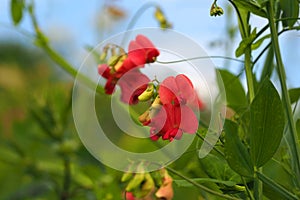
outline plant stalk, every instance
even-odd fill
[[[33,5],[32,4],[29,8],[29,12],[32,23],[35,31],[36,36],[36,41],[41,48],[47,53],[50,58],[69,74],[75,78],[77,78],[82,81],[88,86],[91,88],[96,88],[97,93],[103,94],[104,93],[104,89],[90,79],[90,78],[79,72],[67,61],[59,54],[53,49],[50,47],[46,38],[39,27],[34,11]]]
[[[299,149],[297,132],[293,116],[290,100],[290,98],[287,87],[286,80],[285,70],[281,55],[278,37],[278,34],[276,30],[274,15],[273,6],[273,0],[271,0],[267,2],[267,6],[269,25],[270,27],[272,44],[277,64],[277,68],[278,76],[280,81],[282,92],[282,96],[284,108],[286,113],[288,126],[290,131],[288,131],[291,137],[291,142],[290,147],[292,156],[292,160],[294,161],[293,171],[295,172],[298,187],[300,187],[300,156],[299,158],[300,153]]]

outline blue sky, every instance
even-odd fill
[[[100,34],[99,29],[99,21],[102,11],[102,7],[105,2],[100,0],[91,0],[87,1],[81,0],[74,1],[68,0],[36,0],[36,10],[38,19],[42,29],[49,36],[54,46],[58,48],[62,53],[72,60],[73,64],[78,65],[81,63],[85,54],[84,46],[88,44],[93,46],[110,36],[125,30],[127,25],[135,12],[145,3],[150,1],[125,0],[105,1],[112,2],[124,9],[127,13],[126,19],[116,24],[110,30]],[[174,29],[192,38],[204,48],[209,55],[228,55],[233,56],[233,52],[225,52],[224,46],[211,48],[209,44],[213,41],[218,41],[226,38],[226,14],[221,17],[210,17],[209,12],[212,0],[191,0],[187,1],[179,0],[158,0],[150,2],[156,2],[162,7],[169,20],[173,23]],[[281,36],[282,52],[287,69],[288,85],[291,87],[300,87],[300,67],[297,61],[300,56],[300,37],[299,33],[291,32]],[[9,9],[10,0],[0,0],[0,40],[10,40],[27,43],[28,38],[19,33],[14,28],[9,27],[12,23],[10,18]],[[153,18],[153,9],[149,9],[137,20],[136,28],[147,27],[154,27],[158,25]],[[231,70],[236,72],[240,66],[236,64],[230,63],[230,66],[224,66],[225,61],[219,60],[214,60],[217,66],[230,68]],[[27,16],[25,16],[19,28],[31,32],[31,26]],[[254,18],[252,21],[255,26],[259,26],[263,25],[267,22],[259,18]],[[234,51],[238,44],[239,38],[237,37],[230,48]],[[221,6],[225,9],[228,4],[226,1],[219,1]]]

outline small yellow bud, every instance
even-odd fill
[[[122,177],[121,180],[121,182],[125,182],[129,180],[133,177],[133,173],[127,172],[125,172]]]
[[[162,11],[159,7],[156,7],[156,9],[154,15],[154,16],[157,20],[158,21],[161,23],[161,22],[166,21],[166,19]]]
[[[161,108],[162,105],[160,99],[159,95],[158,94],[155,100],[154,100],[149,110],[149,115],[150,119],[154,118],[154,117],[158,112]]]
[[[168,22],[164,14],[160,8],[158,7],[157,6],[154,14],[155,19],[159,22],[161,28],[163,29],[172,28],[172,24]]]
[[[211,16],[220,16],[224,14],[224,12],[222,8],[218,6],[214,3],[211,8],[210,13]]]
[[[140,194],[138,195],[137,196],[137,197],[141,197],[141,198],[146,196],[147,195],[152,191],[155,186],[155,184],[153,180],[153,179],[149,173],[146,173],[145,176],[145,180],[143,181],[143,185],[142,185]]]
[[[139,188],[141,183],[144,181],[145,175],[144,173],[137,173],[139,174],[134,174],[136,175],[132,178],[134,179],[131,179],[127,186],[125,190],[129,192],[133,191],[134,189]]]
[[[103,62],[106,58],[107,57],[107,53],[105,52],[104,52],[100,55],[100,59],[99,57],[100,61],[102,61]]]
[[[152,98],[154,94],[154,87],[153,83],[149,83],[147,88],[142,94],[138,96],[138,100],[141,101],[146,101]]]
[[[103,49],[102,53],[100,55],[100,59],[99,57],[100,61],[104,62],[107,56],[108,50],[109,47],[107,46],[106,45]]]
[[[116,72],[121,66],[122,66],[124,61],[127,57],[127,55],[125,54],[123,55],[121,55],[117,62],[113,67]]]
[[[115,56],[111,56],[108,60],[107,63],[108,65],[113,67],[114,66],[115,66],[121,57],[122,56],[117,55],[113,55]]]

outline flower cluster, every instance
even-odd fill
[[[122,91],[122,101],[126,103],[133,104],[137,103],[137,97],[146,89],[149,78],[143,74],[139,72],[138,68],[144,67],[145,64],[154,62],[156,58],[159,54],[159,52],[154,46],[149,39],[142,35],[138,35],[135,41],[130,42],[127,55],[122,49],[119,55],[112,55],[111,59],[107,63],[98,65],[98,72],[103,78],[107,79],[105,86],[105,90],[106,94],[112,94],[114,91],[117,84],[119,85]],[[126,74],[126,78],[119,82],[117,81]]]
[[[194,89],[193,85],[187,76],[180,74],[175,77],[170,76],[163,81],[159,86],[158,93],[150,108],[143,114],[138,118],[143,125],[147,125],[151,127],[150,132],[150,136],[152,140],[158,140],[161,136],[163,140],[181,139],[183,132],[189,133],[191,134],[195,133],[198,127],[198,120],[193,110],[194,109],[198,110],[204,107],[203,103],[200,101]]]
[[[155,141],[160,138],[171,141],[175,139],[180,139],[184,133],[194,134],[198,127],[198,119],[194,111],[205,108],[203,104],[196,93],[193,85],[191,81],[187,76],[180,74],[175,77],[168,77],[160,83],[158,80],[151,81],[146,75],[141,73],[139,69],[143,67],[147,63],[153,63],[159,55],[159,51],[155,47],[149,39],[142,35],[138,35],[135,40],[130,42],[127,54],[122,48],[118,54],[114,53],[106,63],[98,65],[98,73],[107,80],[105,87],[105,91],[108,95],[113,93],[117,84],[121,89],[121,101],[131,105],[143,101],[149,101],[151,106],[139,117],[139,121],[145,126],[150,126],[150,138]]]
[[[164,168],[160,170],[149,173],[136,173],[138,174],[130,173],[124,173],[121,180],[123,182],[128,182],[128,183],[125,189],[125,195],[124,195],[126,200],[149,200],[154,199],[154,195],[156,200],[157,199],[163,199],[170,200],[172,199],[174,194],[173,191],[172,184],[173,180],[172,178]]]

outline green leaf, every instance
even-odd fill
[[[284,125],[285,120],[284,117],[284,113],[282,103],[279,95],[276,89],[273,85],[270,80],[266,79],[263,83],[252,103],[250,106],[250,148],[250,152],[251,156],[254,166],[259,167],[265,164],[275,153],[281,141],[283,135]]]
[[[247,150],[245,145],[243,144],[238,135],[238,125],[230,120],[226,120],[225,123],[224,130],[225,128],[225,156],[227,161],[229,165],[234,171],[243,176],[250,177],[254,176],[253,175],[254,171],[252,166],[253,166],[249,153]]]
[[[296,127],[298,135],[298,138],[300,138],[300,120],[299,118],[296,122]],[[299,142],[300,144],[300,141]]]
[[[242,8],[254,14],[262,17],[267,18],[267,15],[265,10],[261,7],[260,6],[259,4],[254,1],[250,0],[235,0],[233,1],[236,6],[240,8]]]
[[[299,2],[296,0],[280,0],[280,4],[282,12],[282,14],[281,18],[296,18],[294,19],[287,19],[282,21],[283,26],[285,27],[289,27],[291,28],[296,23],[299,13]]]
[[[294,88],[292,89],[291,89],[288,91],[289,93],[291,104],[292,104],[299,100],[300,96],[300,88]]]
[[[234,75],[228,71],[226,70],[219,70],[221,76],[223,81],[226,92],[226,94],[227,106],[231,108],[237,112],[241,110],[243,110],[248,107],[246,95],[242,85],[240,82],[239,78]]]
[[[203,169],[210,178],[212,178],[224,181],[232,181],[236,183],[241,183],[240,175],[239,175],[231,169],[225,159],[218,157],[217,156],[212,154],[209,154],[203,158],[199,160],[201,165]]]
[[[20,22],[22,18],[23,14],[23,9],[25,4],[24,0],[11,0],[11,16],[15,25],[18,25]]]
[[[252,44],[252,43],[255,39],[256,37],[256,27],[252,32],[249,37],[243,39],[240,43],[238,47],[235,52],[236,57],[239,57],[244,54],[245,50],[248,46]]]
[[[251,45],[251,49],[254,50],[260,47],[264,40],[270,37],[270,34],[268,34],[264,36]]]
[[[238,15],[239,17],[238,24],[241,36],[243,38],[247,37],[248,33],[249,26],[248,23],[249,25],[250,13],[245,9],[241,8],[237,8]]]
[[[237,184],[233,181],[225,181],[216,179],[206,178],[196,178],[192,179],[192,180],[199,183],[208,183],[206,182],[212,183],[216,183],[223,184],[229,187],[232,187]],[[185,180],[173,180],[175,184],[179,187],[193,187],[194,185],[190,183]]]

